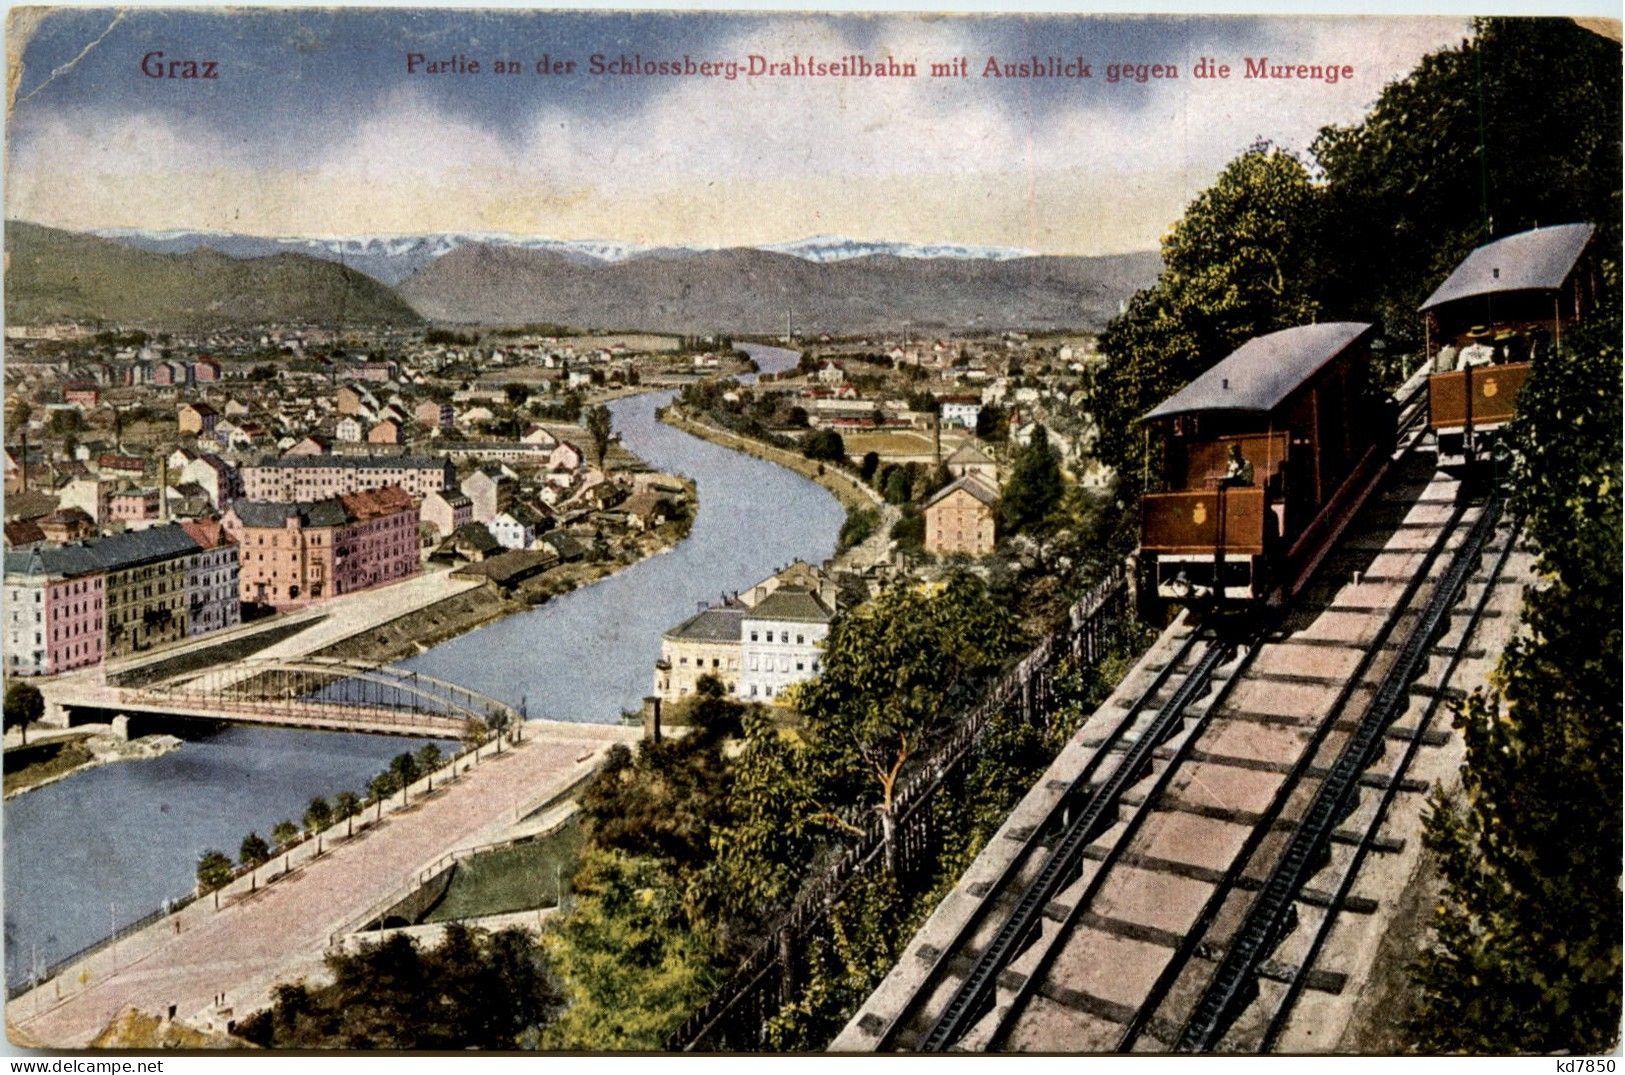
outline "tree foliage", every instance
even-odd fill
[[[956,705],[965,701],[979,675],[997,667],[1013,648],[1015,640],[1007,611],[992,602],[980,580],[960,571],[950,576],[938,594],[926,594],[915,588],[894,587],[836,622],[827,638],[821,674],[792,688],[790,704],[801,712],[824,798],[875,808],[889,829],[897,781],[908,761],[926,747]]]
[[[290,819],[284,819],[273,826],[271,834],[272,841],[278,849],[284,849],[298,841],[300,834],[300,828]]]
[[[326,828],[332,823],[333,817],[332,805],[323,797],[318,796],[313,798],[307,805],[302,818],[305,832],[313,834]]]
[[[270,847],[264,838],[259,836],[257,832],[250,832],[242,840],[239,850],[239,861],[243,866],[254,867],[261,865],[270,859],[271,851]]]
[[[1089,388],[1091,409],[1100,428],[1097,456],[1134,482],[1141,461],[1140,416],[1250,337],[1313,320],[1319,307],[1312,290],[1319,259],[1317,228],[1321,207],[1306,165],[1294,155],[1260,142],[1232,161],[1186,211],[1162,245],[1164,269],[1156,284],[1133,295],[1124,314],[1113,320],[1099,339],[1099,350],[1106,360],[1096,368]]]
[[[304,983],[277,986],[271,1006],[240,1021],[236,1033],[255,1044],[275,1049],[400,1049],[404,1050],[505,1049],[536,1046],[541,1029],[557,1010],[560,999],[537,945],[527,933],[514,929],[491,933],[451,922],[440,944],[425,951],[412,939],[398,934],[355,953],[333,953],[325,959],[332,983],[314,988]]]
[[[802,446],[802,454],[809,459],[840,463],[846,460],[846,451],[843,439],[840,434],[830,430],[818,430],[808,435],[804,440]]]
[[[1621,149],[1620,46],[1565,19],[1489,18],[1477,20],[1470,40],[1424,58],[1413,72],[1385,88],[1372,111],[1359,125],[1324,129],[1311,148],[1327,186],[1325,231],[1336,252],[1322,263],[1321,297],[1327,317],[1377,318],[1396,347],[1416,344],[1421,328],[1415,308],[1470,250],[1485,241],[1538,226],[1590,220],[1600,226],[1599,243],[1610,250],[1619,244]]]
[[[872,508],[855,508],[848,511],[837,540],[837,550],[842,551],[863,543],[873,532],[879,521],[878,512]]]
[[[999,502],[998,515],[1002,532],[1007,536],[1044,527],[1060,504],[1065,490],[1058,454],[1050,444],[1047,431],[1043,425],[1038,425],[1033,432],[1030,442],[1017,453]]]
[[[643,740],[634,752],[623,745],[613,747],[604,766],[583,791],[579,801],[595,847],[617,850],[632,856],[668,861],[678,866],[700,865],[710,858],[710,832],[726,815],[730,773],[720,750],[722,737],[738,732],[745,705],[716,691],[695,696],[676,716],[686,717],[692,727],[688,734],[657,742]]]
[[[615,851],[591,851],[572,882],[573,908],[551,925],[543,941],[570,1006],[546,1031],[542,1044],[548,1049],[608,1051],[659,1049],[665,1039],[709,993],[717,976],[702,942],[691,932],[683,904],[683,891],[669,872],[654,861]]]
[[[3,716],[5,727],[21,729],[26,744],[26,726],[42,718],[45,708],[43,694],[32,684],[21,681],[14,681],[6,686],[3,702]]]
[[[591,443],[596,464],[601,471],[613,436],[613,421],[611,413],[607,407],[602,405],[595,405],[586,411],[585,420],[585,427]]]
[[[200,894],[207,894],[225,886],[232,880],[233,866],[229,857],[223,852],[216,849],[211,849],[202,853],[196,865],[196,880]]]

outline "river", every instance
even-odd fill
[[[530,715],[565,720],[613,723],[623,711],[638,709],[651,690],[661,633],[693,613],[699,604],[750,586],[797,558],[816,564],[832,555],[845,513],[831,493],[791,470],[710,444],[659,423],[653,413],[673,395],[661,392],[623,398],[611,404],[614,426],[626,448],[658,470],[682,474],[696,481],[700,507],[689,537],[670,552],[645,560],[603,581],[439,645],[401,666],[449,679],[516,705],[524,702]],[[760,345],[744,345],[764,373],[794,367],[798,353]]]
[[[128,922],[190,889],[198,854],[215,847],[234,857],[243,834],[300,815],[312,796],[357,790],[396,753],[418,744],[395,738],[235,727],[193,738],[179,750],[156,760],[117,763],[75,775],[12,800],[4,805],[4,915],[7,982],[26,980],[31,966],[48,964],[108,934],[110,921]],[[612,402],[615,427],[626,447],[658,469],[695,479],[701,502],[690,536],[676,548],[542,606],[451,640],[404,664],[527,707],[531,716],[611,723],[650,692],[661,633],[725,591],[743,589],[797,558],[818,563],[832,554],[844,512],[830,493],[794,472],[705,442],[658,423],[653,414],[672,394],[658,391]],[[748,345],[764,373],[793,367],[798,355],[784,349]]]
[[[298,824],[310,799],[348,790],[364,794],[367,781],[403,750],[416,749],[424,742],[398,737],[232,726],[205,732],[201,728],[177,750],[152,760],[121,761],[81,772],[4,802],[4,920],[7,985],[26,980],[31,973],[97,940],[192,889],[198,857],[207,849],[219,849],[235,860],[242,838],[252,829],[268,839],[272,825],[286,818]]]

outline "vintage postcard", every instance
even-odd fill
[[[1606,1054],[1618,1048],[1621,1003],[1620,22],[1580,17],[19,7],[7,19],[4,266],[4,961],[12,1049],[584,1052]]]

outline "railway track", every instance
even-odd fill
[[[1516,537],[1517,525],[1502,526],[1498,500],[1470,504],[1411,451],[1424,432],[1414,395],[1402,412],[1402,439],[1393,456],[1394,482],[1374,499],[1373,519],[1400,508],[1398,521],[1379,521],[1347,533],[1321,575],[1355,579],[1351,585],[1316,583],[1275,621],[1190,629],[1107,726],[1087,760],[1042,813],[1004,835],[1021,843],[996,874],[959,891],[972,907],[906,956],[908,986],[883,987],[834,1047],[929,1052],[949,1050],[1134,1051],[1266,1050],[1276,1042],[1303,990],[1336,986],[1340,975],[1316,965],[1340,913],[1370,910],[1351,891],[1369,854],[1382,850],[1385,819],[1421,746],[1434,739],[1437,711]],[[1419,672],[1441,664],[1422,690],[1431,697],[1417,718],[1402,726]],[[1486,549],[1494,566],[1466,611],[1456,607]],[[1371,770],[1391,741],[1402,747],[1386,768]]]

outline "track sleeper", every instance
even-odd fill
[[[1371,838],[1369,844],[1371,850],[1382,853],[1398,853],[1403,851],[1406,845],[1406,840],[1401,838],[1377,836]],[[1339,829],[1333,833],[1332,840],[1337,843],[1357,847],[1365,838],[1365,834],[1349,829]]]
[[[1335,972],[1318,969],[1310,969],[1304,977],[1304,987],[1317,991],[1335,995],[1341,994],[1347,983],[1348,976],[1341,972]],[[1266,960],[1258,966],[1258,973],[1260,977],[1283,983],[1289,983],[1298,975],[1298,967],[1273,960]]]

